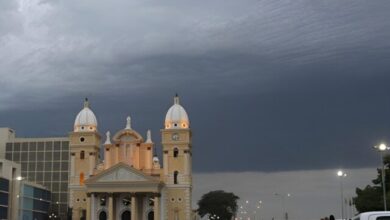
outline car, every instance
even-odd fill
[[[375,211],[371,212],[367,212],[361,213],[358,215],[352,218],[352,220],[390,220],[390,211]]]

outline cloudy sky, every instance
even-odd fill
[[[319,1],[307,0],[282,1],[274,0],[155,1],[115,0],[106,1],[46,0],[6,0],[0,3],[0,126],[14,128],[19,136],[64,136],[71,130],[75,116],[81,108],[83,98],[88,96],[99,121],[99,130],[114,132],[124,127],[126,115],[131,115],[135,129],[142,133],[151,128],[156,143],[160,143],[159,134],[167,110],[172,103],[172,97],[177,92],[189,115],[194,135],[194,169],[196,173],[287,172],[308,172],[341,168],[361,171],[378,165],[378,154],[371,149],[377,143],[390,140],[390,1],[336,0]]]

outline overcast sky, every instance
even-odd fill
[[[283,183],[293,186],[298,183],[276,178],[282,173],[285,179],[294,174],[309,178],[307,187],[313,192],[318,181],[334,184],[332,170],[340,167],[359,171],[363,179],[353,182],[349,189],[369,183],[368,176],[373,176],[380,157],[371,147],[382,141],[390,141],[390,1],[336,0],[319,1],[307,0],[280,1],[276,0],[153,1],[115,0],[106,1],[78,0],[6,0],[0,3],[0,126],[14,128],[19,136],[65,136],[72,130],[74,119],[81,108],[84,97],[89,97],[92,108],[98,117],[100,133],[109,130],[113,133],[125,127],[125,117],[131,115],[134,129],[145,135],[147,129],[152,129],[154,141],[161,153],[159,131],[162,127],[166,112],[173,102],[172,96],[178,92],[190,118],[193,134],[194,170],[198,175],[195,198],[213,187],[208,175],[229,180],[250,177],[252,182],[270,181],[284,191],[295,191],[282,187]],[[326,214],[335,204],[334,199],[317,200],[310,195],[297,202],[302,209],[306,203],[301,201],[324,202],[326,210],[315,210],[300,219]],[[318,195],[329,195],[329,188],[325,187]],[[251,193],[257,186],[246,186]],[[235,188],[241,195],[247,195]]]

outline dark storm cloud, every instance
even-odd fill
[[[0,10],[13,15],[12,25],[0,15],[1,103],[0,125],[14,127],[20,135],[66,135],[69,130],[85,96],[90,97],[93,108],[99,119],[101,132],[120,130],[124,125],[126,115],[131,114],[136,129],[143,134],[151,127],[156,144],[160,142],[158,133],[175,92],[179,92],[183,103],[189,114],[194,132],[194,167],[196,171],[217,171],[322,169],[337,167],[361,167],[374,166],[378,158],[370,147],[380,141],[389,139],[390,125],[389,75],[390,63],[390,26],[389,17],[390,3],[386,1],[266,1],[227,1],[199,2],[109,1],[105,2],[53,1],[21,1],[16,6],[11,4]]]

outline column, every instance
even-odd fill
[[[90,209],[91,216],[91,220],[95,220],[96,218],[96,200],[95,195],[93,192],[91,195],[91,206],[90,204],[91,210]]]
[[[91,200],[90,202],[91,198],[91,194],[89,193],[87,193],[87,196],[86,201],[87,199],[86,203],[87,201],[86,208],[86,218],[87,220],[91,220]]]
[[[185,176],[189,175],[189,165],[188,161],[189,163],[188,157],[189,151],[187,150],[185,150],[184,155],[185,166],[184,167],[184,174]]]
[[[93,151],[91,154],[90,152],[89,159],[89,174],[88,178],[93,175],[93,171],[95,167],[95,163],[96,165],[95,160],[96,162],[95,154]]]
[[[160,200],[158,195],[154,197],[154,220],[160,220]]]
[[[71,162],[70,166],[71,166],[70,172],[70,176],[73,178],[75,175],[75,153],[71,153]]]
[[[108,220],[114,220],[114,209],[113,198],[113,194],[111,193],[107,196],[109,196],[108,213]]]
[[[137,206],[137,200],[136,195],[132,194],[134,195],[131,195],[131,219],[138,220],[138,216],[137,211],[138,207]]]
[[[114,159],[116,165],[119,161],[119,146],[116,146],[115,149],[115,158]]]
[[[111,157],[110,150],[114,149],[113,148],[109,148],[109,146],[105,146],[104,153],[104,168],[107,169],[111,166]]]
[[[163,165],[164,175],[167,176],[168,174],[168,151],[165,151],[164,149],[163,154]]]

